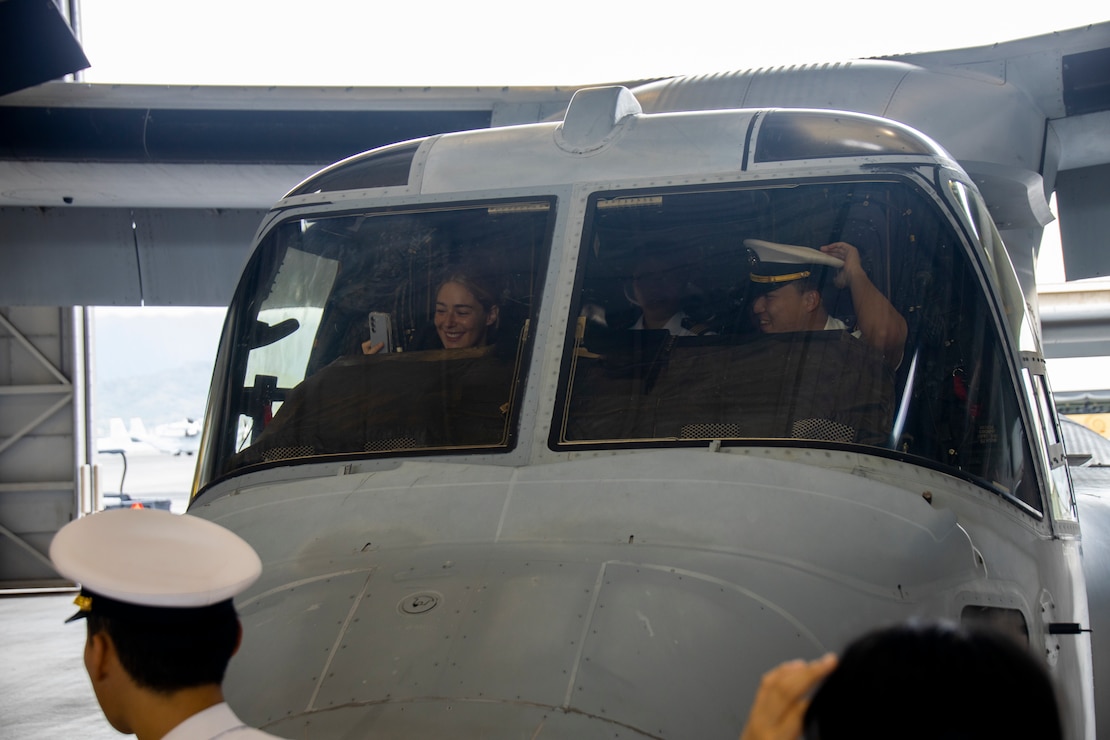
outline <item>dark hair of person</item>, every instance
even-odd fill
[[[88,637],[104,632],[111,638],[122,666],[140,687],[163,694],[208,684],[221,685],[229,662],[236,649],[239,637],[239,622],[233,608],[208,615],[199,621],[176,623],[156,623],[92,614],[87,617]]]
[[[984,738],[1033,738],[1051,740],[1062,738],[1062,729],[1055,691],[1046,670],[1015,637],[981,629],[967,629],[944,623],[911,623],[871,632],[852,643],[841,656],[837,666],[817,690],[805,714],[803,735],[806,740],[862,740],[898,738],[902,740],[980,740]]]
[[[804,293],[812,290],[817,292],[823,296],[832,283],[831,279],[834,269],[821,265],[800,266],[811,273],[806,277],[795,280],[790,283],[800,292]]]

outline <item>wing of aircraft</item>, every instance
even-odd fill
[[[223,305],[231,294],[230,276],[242,266],[242,244],[251,237],[263,209],[296,181],[329,162],[381,145],[441,132],[560,118],[574,88],[266,88],[182,88],[49,83],[0,98],[0,124],[14,132],[0,156],[0,229],[15,268],[0,276],[0,292],[30,303],[188,302]],[[952,153],[977,180],[1002,231],[1027,293],[1050,195],[1056,192],[1068,279],[1110,274],[1108,253],[1098,241],[1107,228],[1108,151],[1110,22],[1020,40],[967,49],[663,80],[632,86],[645,111],[774,106],[833,108],[884,115],[924,131]],[[126,231],[149,258],[108,272],[103,266],[119,264],[116,246]],[[34,276],[53,273],[59,260],[77,266],[72,280],[61,275],[47,287]],[[70,233],[83,234],[82,250],[59,251]],[[134,131],[134,137],[97,138],[96,131]],[[204,257],[184,262],[177,257],[187,249]],[[305,125],[321,135],[303,136]]]
[[[1044,115],[1044,148],[1040,163],[1032,159],[1028,165],[1044,177],[1046,193],[1055,191],[1068,280],[1110,276],[1110,254],[1103,237],[1110,225],[1110,202],[1098,195],[1110,191],[1110,104],[1110,23],[1102,23],[983,47],[899,56],[893,59],[940,71],[979,75],[1024,92]]]
[[[633,89],[647,112],[766,106],[838,109],[878,115],[908,124],[935,139],[975,178],[1005,241],[1026,294],[1035,294],[1034,262],[1044,225],[1052,219],[1048,198],[1056,192],[1067,279],[1110,275],[1110,255],[1103,236],[1110,231],[1110,201],[1098,194],[1110,191],[1110,80],[1110,24],[1105,23],[982,47],[828,64],[759,69],[708,76],[674,78],[653,82]]]

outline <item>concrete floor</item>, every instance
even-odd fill
[[[110,726],[101,713],[83,665],[85,630],[83,622],[65,624],[64,620],[77,611],[72,603],[75,593],[0,597],[0,705],[0,738],[15,740],[58,740],[68,738],[87,740],[113,740],[123,737]]]
[[[64,623],[77,609],[72,603],[76,592],[0,596],[0,740],[114,740],[124,737],[110,726],[101,713],[83,664],[85,629],[84,622]],[[106,490],[118,492],[122,479],[126,493],[139,498],[170,498],[172,512],[184,513],[196,460],[192,457],[163,455],[153,452],[129,456],[128,472],[123,476],[122,460],[117,455],[100,455],[101,474]]]

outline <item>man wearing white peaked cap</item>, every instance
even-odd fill
[[[244,725],[224,702],[221,685],[228,662],[239,646],[243,632],[231,599],[255,582],[261,574],[261,561],[250,545],[232,532],[212,522],[189,515],[176,515],[165,511],[121,509],[92,514],[69,523],[58,532],[50,545],[50,557],[59,573],[82,586],[76,601],[80,610],[68,620],[87,619],[87,637],[83,658],[95,693],[106,718],[119,732],[135,734],[141,740],[192,740],[196,739],[247,740],[276,737]]]
[[[845,242],[835,242],[816,249],[747,238],[744,243],[751,253],[749,278],[752,289],[752,313],[758,329],[764,333],[778,333],[849,329],[842,321],[829,315],[823,303],[822,293],[830,277],[835,287],[849,290],[858,323],[852,334],[880,351],[891,368],[897,368],[901,361],[907,334],[906,321],[864,272],[857,248]]]

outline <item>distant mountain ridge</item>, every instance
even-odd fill
[[[93,397],[94,422],[97,436],[107,436],[110,418],[119,416],[126,422],[133,417],[140,417],[147,428],[188,418],[199,419],[204,415],[212,372],[212,362],[195,362],[185,364],[177,368],[105,381],[96,378]]]

